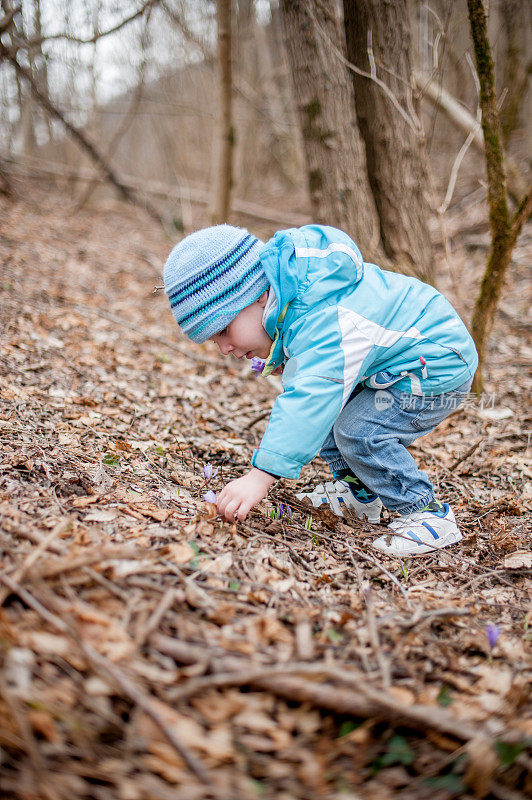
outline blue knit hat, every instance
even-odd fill
[[[173,248],[164,267],[164,284],[174,317],[185,334],[194,342],[202,343],[225,328],[243,308],[254,303],[268,287],[269,283],[259,258],[264,243],[244,229],[224,224],[196,231],[186,237]]]

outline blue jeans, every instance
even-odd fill
[[[472,379],[456,389],[442,394],[418,396],[390,387],[384,390],[377,390],[358,384],[340,413],[320,452],[320,456],[325,460],[333,473],[348,469],[379,497],[385,507],[404,515],[421,509],[434,498],[434,489],[427,475],[419,470],[412,456],[406,448],[416,439],[431,431],[467,398]],[[388,373],[378,373],[385,378]]]

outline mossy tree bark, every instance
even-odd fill
[[[360,247],[366,260],[381,258],[378,220],[368,181],[363,143],[357,127],[352,87],[347,70],[341,59],[345,49],[343,35],[335,0],[281,0],[281,10],[287,50],[307,165],[308,182],[313,216],[316,222],[336,226],[350,234]]]
[[[493,324],[494,317],[513,249],[520,231],[532,208],[532,193],[529,189],[512,220],[508,209],[507,190],[503,159],[502,135],[496,100],[493,63],[487,32],[487,20],[482,0],[467,0],[470,25],[480,86],[480,97],[488,186],[489,217],[491,233],[491,244],[486,268],[472,318],[472,333],[479,356],[479,364],[473,387],[475,391],[481,392],[483,388],[483,370],[485,361],[487,340]]]
[[[431,212],[428,197],[428,179],[422,131],[413,111],[412,92],[414,85],[411,58],[410,31],[406,0],[344,0],[344,23],[348,60],[366,74],[372,72],[372,62],[368,48],[370,44],[376,75],[386,85],[397,101],[397,105],[376,81],[368,77],[352,72],[356,111],[365,144],[369,179],[379,216],[381,237],[386,253],[400,270],[429,282],[434,282],[432,251],[428,224]]]
[[[234,142],[234,133],[232,107],[232,69],[231,0],[217,0],[218,52],[219,98],[219,113],[217,137],[215,144],[216,155],[213,200],[211,215],[211,224],[219,224],[227,221],[229,216],[232,182],[232,173]]]

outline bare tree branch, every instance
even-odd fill
[[[406,706],[385,690],[371,686],[355,671],[341,670],[326,664],[292,664],[284,675],[274,669],[266,676],[259,666],[243,658],[227,654],[220,648],[206,648],[156,633],[150,637],[151,644],[159,651],[174,658],[180,664],[208,663],[211,673],[225,673],[223,681],[226,685],[230,682],[228,673],[235,673],[235,685],[239,685],[239,675],[248,671],[249,686],[316,707],[355,716],[385,720],[393,724],[402,724],[426,731],[436,731],[463,741],[474,738],[480,734],[489,736],[487,731],[468,722],[456,718],[442,709],[419,704]],[[310,680],[295,676],[294,672],[314,676],[321,673],[322,681]],[[512,732],[508,731],[501,738],[512,738]],[[196,681],[193,685],[195,691],[198,685]]]
[[[478,152],[484,155],[484,142],[480,125],[473,115],[443,87],[433,81],[427,81],[418,73],[414,73],[414,78],[416,85],[422,96],[441,109],[449,120],[468,137],[472,135],[472,144]],[[526,186],[520,171],[512,157],[506,153],[504,161],[507,174],[508,190],[513,200],[518,204],[523,194]]]
[[[327,41],[327,46],[331,48],[337,57],[346,67],[350,71],[360,76],[372,80],[383,92],[406,123],[418,136],[422,134],[422,127],[418,116],[407,113],[397,98],[384,81],[377,77],[374,56],[371,42],[368,42],[368,48],[367,52],[370,63],[371,71],[369,72],[362,70],[345,57],[321,26],[315,16],[313,17],[318,33]]]
[[[100,32],[96,30],[92,37],[86,38],[76,37],[70,34],[64,33],[51,34],[46,36],[34,37],[18,42],[20,46],[29,49],[51,40],[65,40],[80,44],[93,44],[105,37],[118,31],[136,19],[144,15],[145,11],[151,11],[161,0],[145,0],[142,6],[133,14],[111,28]]]
[[[142,200],[124,184],[120,180],[93,143],[80,130],[67,120],[51,101],[47,94],[38,88],[33,77],[28,69],[19,64],[15,56],[5,49],[0,41],[0,57],[6,58],[14,67],[18,75],[27,81],[34,95],[48,113],[60,121],[74,139],[89,156],[110,183],[116,188],[123,199],[145,210],[159,224],[164,228],[164,222],[158,211],[146,200]]]
[[[528,187],[526,192],[522,199],[520,204],[511,221],[510,240],[512,248],[515,244],[524,224],[529,218],[532,213],[532,181]]]
[[[187,41],[197,47],[201,52],[206,60],[210,60],[214,57],[213,53],[198,36],[194,34],[183,18],[170,8],[165,0],[161,0],[161,7],[166,13],[170,19],[184,36]]]

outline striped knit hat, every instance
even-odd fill
[[[202,343],[225,328],[243,308],[253,303],[268,288],[269,284],[259,258],[264,243],[244,229],[224,224],[197,231],[186,237],[173,248],[164,267],[164,286],[176,321],[186,335],[195,343]]]

